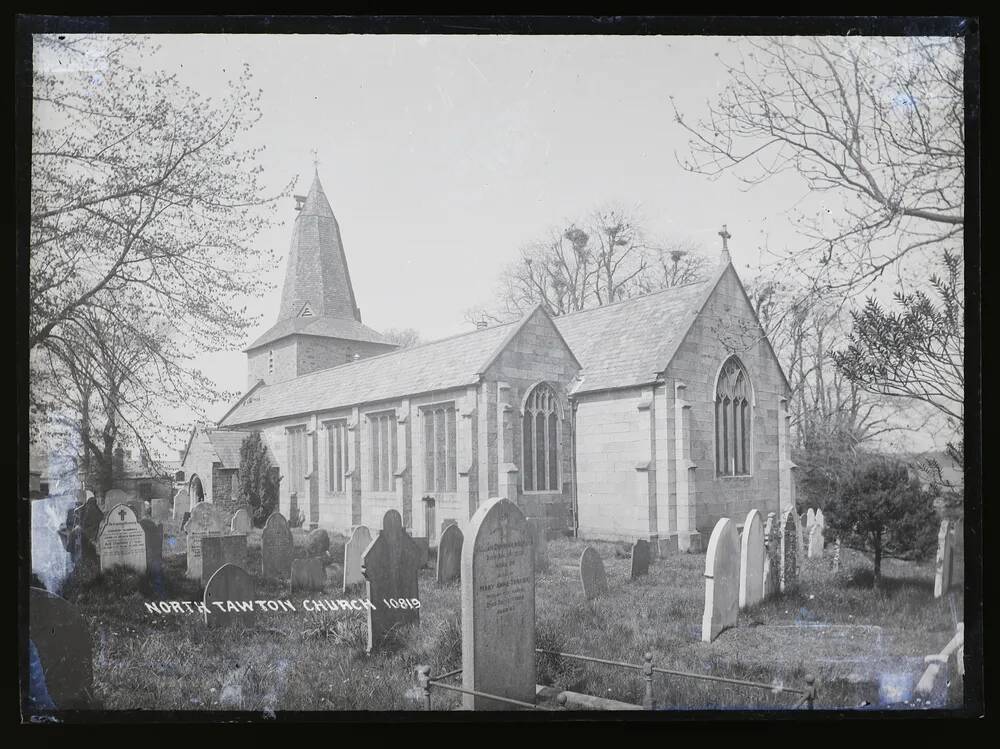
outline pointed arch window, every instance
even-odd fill
[[[522,470],[524,491],[551,492],[560,492],[560,433],[557,395],[549,385],[542,383],[533,388],[526,401],[522,421],[522,443],[523,455]]]
[[[723,365],[716,384],[715,417],[716,473],[720,476],[731,476],[750,475],[752,426],[751,419],[751,388],[749,376],[742,363],[736,356],[731,356]]]

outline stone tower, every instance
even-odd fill
[[[360,311],[357,306],[338,224],[317,173],[306,197],[296,196],[298,214],[294,224],[278,318],[274,325],[245,349],[248,360],[248,389],[261,380],[269,384],[346,363],[355,359],[387,352],[397,347],[362,323]]]

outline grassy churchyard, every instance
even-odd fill
[[[940,651],[955,629],[948,597],[933,598],[934,565],[885,560],[881,588],[871,588],[871,561],[844,548],[838,575],[832,571],[832,546],[824,558],[800,560],[799,587],[739,614],[739,621],[710,644],[700,640],[705,591],[705,555],[675,555],[654,561],[649,575],[632,582],[622,545],[593,542],[606,567],[611,594],[590,602],[583,600],[578,570],[585,542],[563,539],[548,542],[549,569],[536,577],[536,647],[637,663],[649,651],[658,667],[802,688],[807,672],[818,677],[818,708],[884,707],[904,701],[924,669],[923,656]],[[185,577],[184,537],[172,520],[164,524],[163,575],[159,581],[118,568],[102,575],[85,563],[76,568],[61,592],[89,622],[94,648],[94,693],[102,708],[110,710],[421,710],[423,706],[413,675],[416,665],[430,665],[432,676],[461,667],[460,583],[435,585],[433,559],[419,574],[421,625],[399,632],[377,653],[366,655],[365,612],[306,613],[301,600],[364,597],[360,591],[345,596],[340,590],[344,537],[331,536],[325,592],[291,594],[287,586],[261,578],[260,532],[250,533],[248,568],[254,572],[255,599],[291,601],[297,610],[258,614],[253,627],[207,628],[200,613],[153,614],[143,605],[148,601],[201,601],[202,585]],[[668,709],[770,709],[794,705],[794,695],[657,674],[655,685],[656,706]],[[645,687],[639,672],[539,655],[537,682],[638,705]],[[434,709],[458,709],[460,695],[434,689]],[[296,529],[294,557],[306,557],[305,533]],[[962,611],[961,591],[956,593],[956,611]]]

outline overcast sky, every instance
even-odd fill
[[[525,245],[601,205],[618,204],[635,210],[653,238],[693,241],[715,260],[719,253],[721,224],[728,224],[734,263],[745,280],[761,267],[764,245],[779,251],[797,243],[789,223],[790,211],[807,192],[799,177],[789,174],[748,192],[729,176],[714,181],[681,170],[674,153],[683,153],[687,138],[674,120],[670,97],[689,119],[697,118],[726,82],[720,58],[734,60],[736,41],[721,37],[618,36],[192,35],[157,36],[161,49],[150,61],[206,95],[221,97],[225,84],[248,62],[262,94],[262,117],[252,137],[268,146],[262,157],[265,181],[275,192],[298,174],[297,193],[307,191],[316,149],[323,186],[339,221],[357,301],[365,323],[376,329],[414,327],[428,340],[468,330],[464,310],[491,302],[499,270]],[[269,276],[275,288],[265,297],[247,304],[263,317],[248,342],[275,322],[295,210],[290,196],[280,206],[278,223],[259,240],[281,258]],[[197,364],[224,387],[242,392],[246,385],[245,354],[236,349],[202,357]]]

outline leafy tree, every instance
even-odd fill
[[[279,490],[278,468],[272,464],[260,432],[253,432],[243,440],[240,450],[240,461],[238,473],[239,497],[249,508],[254,524],[261,528],[271,513],[278,507]]]
[[[675,120],[690,136],[688,152],[679,159],[684,169],[713,178],[729,174],[751,187],[797,172],[811,196],[797,207],[796,228],[809,244],[788,250],[777,271],[785,276],[795,266],[818,287],[860,291],[906,258],[918,259],[928,250],[961,248],[964,219],[965,138],[964,127],[964,40],[959,37],[845,37],[757,37],[739,40],[737,59],[724,63],[728,81],[703,116],[692,120],[675,108]]]
[[[875,585],[881,581],[881,564],[884,555],[916,559],[926,558],[935,549],[938,520],[934,507],[934,493],[923,488],[916,476],[911,476],[906,465],[897,461],[875,457],[862,460],[846,477],[824,511],[824,517],[830,528],[847,545],[873,553]]]

